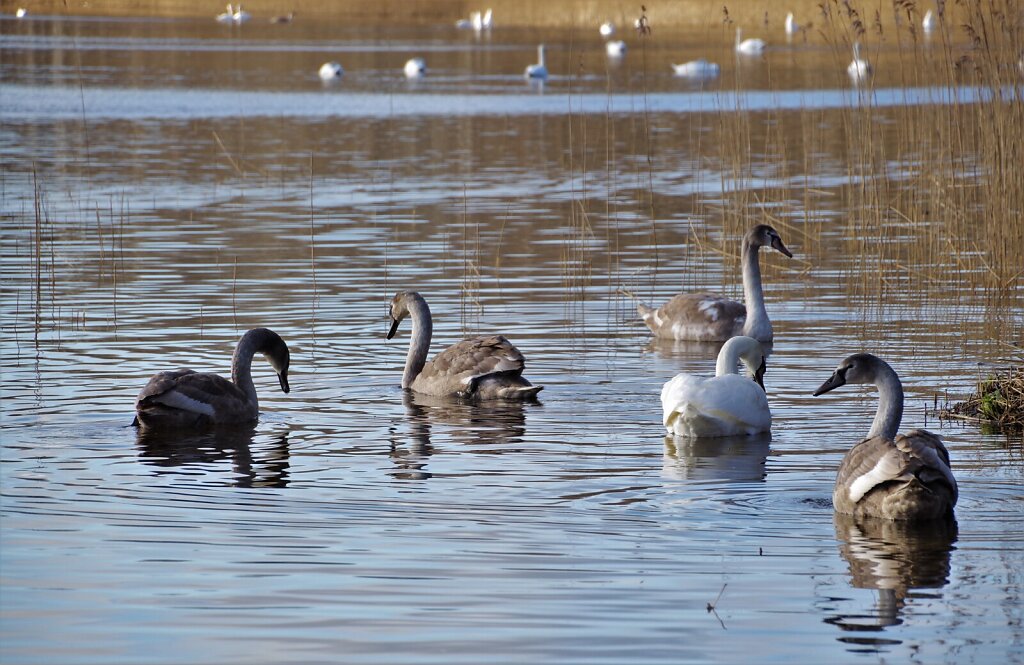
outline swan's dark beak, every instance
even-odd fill
[[[287,376],[287,369],[278,374],[279,381],[281,389],[285,394],[289,393],[290,389]]]
[[[400,321],[401,320],[392,318],[390,328],[386,336],[386,339],[389,340],[393,338],[397,331]]]
[[[754,381],[766,392],[765,386],[764,385],[763,378],[766,372],[766,359],[762,357],[762,362],[757,370],[754,375]]]
[[[813,394],[813,396],[818,396],[842,386],[846,384],[845,373],[845,369],[837,369],[828,380],[821,385]]]
[[[771,243],[771,247],[783,254],[789,258],[792,258],[792,254],[785,246],[779,236],[773,236]]]

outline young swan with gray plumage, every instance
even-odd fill
[[[520,400],[533,398],[544,387],[533,385],[521,375],[525,367],[524,356],[505,337],[498,335],[466,339],[451,346],[439,353],[430,362],[426,360],[432,336],[432,317],[426,302],[418,292],[404,291],[396,294],[390,303],[389,312],[390,326],[387,339],[393,338],[401,321],[406,318],[412,318],[412,336],[401,385],[405,389],[434,396],[482,400],[502,399]]]
[[[658,337],[680,340],[701,341],[724,341],[739,335],[751,337],[760,342],[772,342],[773,330],[765,308],[758,257],[759,247],[768,246],[791,258],[792,254],[785,246],[778,232],[769,225],[757,225],[746,233],[742,242],[742,271],[745,305],[712,293],[686,294],[678,295],[656,310],[641,304],[637,305],[638,312],[649,329]]]
[[[276,372],[283,392],[289,393],[287,374],[290,361],[288,346],[276,333],[266,328],[248,330],[238,341],[233,355],[231,381],[212,373],[197,373],[188,369],[161,372],[153,376],[139,394],[136,403],[136,417],[133,424],[150,429],[173,429],[245,424],[257,420],[259,411],[258,398],[251,375],[251,364],[255,353],[262,353]]]
[[[924,520],[941,518],[951,514],[958,498],[958,488],[950,466],[949,455],[939,436],[922,429],[915,429],[903,434],[897,434],[903,411],[903,389],[897,374],[887,363],[869,353],[858,353],[844,359],[829,379],[813,393],[815,397],[847,384],[875,384],[880,394],[879,406],[867,437],[858,443],[846,454],[839,468],[833,495],[834,508],[838,512],[860,517],[875,517],[896,520]]]

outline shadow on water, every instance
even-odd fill
[[[426,469],[428,460],[437,450],[433,438],[446,438],[457,444],[487,447],[483,452],[497,454],[517,451],[525,434],[525,404],[516,402],[494,402],[474,403],[407,392],[402,395],[407,417],[405,422],[391,428],[390,443],[390,456],[397,467],[390,473],[395,478],[409,480],[427,480],[434,474]]]
[[[869,635],[855,635],[850,633],[878,633],[889,627],[903,624],[902,615],[908,599],[914,598],[916,589],[939,589],[949,583],[951,554],[958,535],[957,523],[953,518],[922,523],[903,523],[895,521],[870,519],[856,520],[852,516],[835,514],[834,522],[840,554],[848,562],[852,587],[878,591],[877,602],[873,610],[851,615],[828,616],[825,621],[840,628],[844,634],[837,639],[856,648],[869,650],[902,642]]]
[[[211,430],[199,432],[162,432],[137,429],[136,442],[141,462],[160,468],[158,473],[178,473],[209,469],[226,461],[231,463],[231,484],[238,487],[286,487],[289,481],[289,454],[288,432],[271,434],[269,446],[255,443],[256,430],[250,426],[232,430]]]
[[[763,482],[766,475],[766,462],[772,438],[771,432],[749,436],[702,438],[693,438],[666,436],[664,442],[662,477],[674,480],[705,480],[735,482]]]

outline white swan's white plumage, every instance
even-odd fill
[[[16,10],[15,14],[16,18],[20,19],[25,17],[26,15],[27,17],[28,12],[26,8],[21,7]]]
[[[548,72],[545,61],[545,46],[542,44],[538,46],[538,63],[529,65],[525,69],[524,76],[529,79],[546,79],[548,76]]]
[[[872,75],[872,68],[869,62],[861,57],[860,46],[859,42],[855,42],[853,46],[853,59],[846,70],[850,78],[856,83],[864,81]]]
[[[478,32],[489,30],[492,26],[492,9],[487,9],[485,13],[477,12],[472,12],[470,16],[471,27]]]
[[[404,66],[404,73],[406,77],[411,79],[423,77],[426,73],[426,67],[424,59],[416,57],[408,60]]]
[[[764,356],[760,343],[750,337],[738,336],[727,341],[719,353],[715,377],[704,377],[682,373],[664,384],[661,394],[664,426],[669,434],[692,437],[716,437],[754,434],[771,430],[771,414],[765,392],[759,382],[764,369]],[[737,373],[737,362],[742,362],[750,374],[750,378]]]
[[[606,52],[609,57],[621,57],[625,55],[627,51],[627,46],[625,42],[621,40],[616,40],[614,41],[610,41],[606,43]]]
[[[239,4],[237,9],[232,16],[232,21],[237,24],[240,24],[246,22],[251,19],[251,14],[243,10],[241,4]]]
[[[800,26],[796,22],[794,18],[794,14],[790,12],[787,16],[785,20],[785,30],[787,35],[791,37],[795,33],[800,30]]]
[[[742,33],[741,28],[737,27],[735,41],[735,51],[740,54],[747,55],[757,55],[763,53],[767,43],[760,39],[753,38],[742,40]]]
[[[336,62],[326,62],[318,69],[318,74],[321,79],[325,81],[331,81],[342,77],[344,71],[341,65]]]
[[[927,33],[934,31],[937,26],[937,20],[932,10],[928,9],[926,12],[922,20],[922,28]]]
[[[229,23],[233,21],[234,12],[232,4],[227,4],[225,12],[217,15],[216,20],[221,23]]]
[[[710,62],[704,59],[700,59],[680,64],[671,64],[675,76],[696,79],[705,79],[714,78],[718,76],[720,72],[720,68],[718,64]]]
[[[600,25],[599,30],[600,35],[604,37],[609,37],[615,34],[615,27],[613,23],[608,20]]]

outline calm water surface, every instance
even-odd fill
[[[443,26],[431,31],[376,27],[368,32],[321,25],[227,29],[211,22],[4,20],[0,38],[3,284],[2,630],[3,663],[358,662],[1024,662],[1022,449],[1002,436],[939,421],[926,411],[1001,363],[1023,327],[1021,290],[981,295],[950,276],[928,297],[904,287],[864,289],[873,274],[856,253],[856,211],[844,208],[849,156],[828,136],[843,124],[839,109],[856,101],[831,51],[799,44],[739,65],[728,56],[729,36],[658,36],[609,66],[595,34],[496,32],[484,40]],[[623,290],[657,303],[684,288],[742,295],[736,256],[741,229],[767,219],[779,228],[795,259],[768,252],[761,258],[776,336],[766,381],[775,421],[771,437],[709,442],[665,439],[660,424],[659,386],[678,371],[713,372],[717,345],[652,343]],[[905,427],[927,425],[946,437],[961,486],[956,525],[925,530],[850,523],[833,515],[830,490],[840,457],[869,427],[877,397],[860,391],[809,397],[843,356],[870,349],[894,364],[908,393]],[[225,372],[241,331],[272,326],[292,347],[291,394],[283,396],[265,362],[253,364],[263,414],[253,431],[171,438],[139,435],[131,426],[134,396],[154,371],[182,366]],[[435,313],[435,350],[469,333],[504,332],[526,354],[529,379],[546,386],[539,404],[472,406],[405,395],[398,387],[409,329],[385,343],[386,302],[404,287],[422,291]],[[669,76],[668,63],[704,55],[723,62],[723,78],[696,87]],[[521,80],[538,39],[547,40],[553,77],[542,90]],[[750,128],[749,168],[738,169],[726,150],[734,127]],[[314,71],[326,59],[340,59],[349,72],[339,85],[324,88]],[[429,78],[409,85],[399,69],[412,54],[428,58]],[[908,103],[934,103],[947,93],[924,73]],[[814,126],[772,99],[804,100],[816,111]],[[879,102],[880,125],[902,123],[901,109]],[[913,155],[886,175],[909,183]],[[822,149],[800,147],[810,130]],[[879,89],[899,87],[880,72]]]

